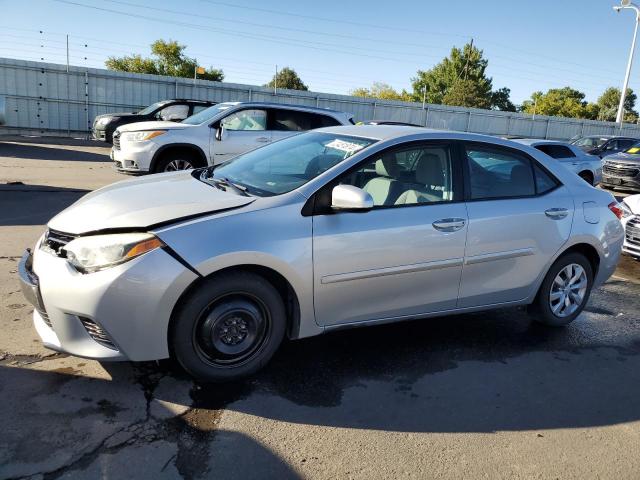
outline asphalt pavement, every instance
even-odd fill
[[[323,478],[597,478],[640,479],[640,262],[624,257],[613,279],[594,292],[584,313],[566,329],[549,329],[533,323],[522,309],[508,309],[358,329],[287,343],[265,370],[247,381],[211,386],[194,384],[172,361],[141,363],[101,363],[44,350],[31,324],[31,309],[18,290],[17,263],[25,247],[33,245],[50,217],[94,188],[125,178],[112,170],[105,146],[93,142],[0,137],[0,478],[186,478]]]

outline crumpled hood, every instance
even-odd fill
[[[213,213],[217,211],[244,206],[254,201],[254,197],[241,196],[232,191],[224,191],[193,178],[189,172],[174,173],[153,175],[139,179],[121,181],[88,194],[50,220],[48,228],[75,235],[109,229],[146,228],[155,225],[201,214]]]
[[[168,121],[145,121],[141,122],[137,122],[124,125],[117,128],[117,131],[121,132],[136,131],[161,130],[175,130],[189,128],[195,126],[190,124],[185,124]]]
[[[623,200],[629,207],[633,213],[637,215],[640,214],[640,194],[635,194],[637,195],[632,195],[627,197]]]

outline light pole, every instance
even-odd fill
[[[634,10],[636,14],[636,19],[634,33],[629,57],[626,72],[619,105],[616,118],[616,122],[622,127],[624,112],[624,105],[632,64],[638,30],[638,26],[640,23],[640,8],[629,0],[621,0],[621,5],[612,7],[618,12],[625,8],[630,8]]]

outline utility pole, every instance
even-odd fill
[[[614,6],[613,8],[618,12],[624,8],[630,8],[634,10],[636,18],[634,33],[627,65],[623,87],[621,91],[621,96],[616,118],[616,122],[622,128],[624,116],[624,106],[633,59],[638,31],[638,27],[640,23],[640,8],[629,0],[621,0],[621,6]]]
[[[66,72],[69,73],[69,36],[67,33],[66,38]]]
[[[276,63],[275,68],[274,85],[274,95],[277,95],[277,82],[278,68]]]
[[[427,87],[425,83],[423,90],[423,99],[422,106],[423,110],[425,109],[426,99],[426,95]]]

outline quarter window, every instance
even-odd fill
[[[344,176],[338,183],[352,185],[362,189],[371,195],[375,206],[379,207],[388,206],[401,206],[445,202],[453,200],[453,170],[450,152],[447,146],[422,146],[386,151],[374,156],[357,169]]]
[[[502,198],[532,196],[536,194],[535,180],[530,160],[515,153],[483,147],[467,146],[466,152],[469,174],[471,199],[479,199]]]
[[[272,110],[272,125],[271,129],[278,131],[304,131],[323,127],[339,125],[338,121],[326,115],[312,113],[294,110],[278,109]]]
[[[536,190],[538,194],[543,194],[554,189],[557,185],[557,181],[547,173],[538,165],[534,163],[534,169],[536,185]]]
[[[257,131],[266,130],[267,113],[263,110],[250,109],[232,113],[221,121],[225,129],[232,131]]]

